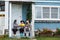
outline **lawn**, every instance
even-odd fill
[[[37,40],[60,40],[60,37],[37,37]]]
[[[38,40],[60,40],[60,37],[36,37],[35,39]],[[0,37],[0,40],[33,40],[33,39],[25,38],[19,38],[21,39],[15,38],[9,38],[7,35],[6,37],[2,38],[4,37]]]

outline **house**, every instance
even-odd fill
[[[7,29],[9,29],[9,37],[12,37],[12,24],[15,19],[17,19],[19,25],[20,20],[26,20],[26,16],[27,10],[28,5],[31,4],[32,6],[32,19],[31,23],[32,27],[32,33],[31,31],[32,37],[36,36],[34,34],[34,30],[37,30],[39,27],[39,29],[48,28],[52,30],[56,30],[56,28],[60,28],[60,0],[1,0],[0,3],[0,34],[3,35],[4,34],[4,30]]]

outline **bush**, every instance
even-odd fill
[[[59,35],[60,35],[60,29],[58,27],[56,30],[56,34]]]
[[[42,32],[42,34],[52,34],[52,31],[50,29],[44,28]]]
[[[41,30],[39,28],[36,32],[35,30],[35,36],[40,36]]]

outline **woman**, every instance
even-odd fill
[[[14,20],[13,25],[13,29],[12,30],[15,37],[16,35],[16,33],[18,29],[16,28],[18,27],[17,20]]]

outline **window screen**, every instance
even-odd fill
[[[49,7],[43,7],[43,18],[49,18]]]
[[[35,17],[37,18],[41,18],[41,7],[35,7]]]
[[[51,8],[51,18],[58,18],[58,8]]]

